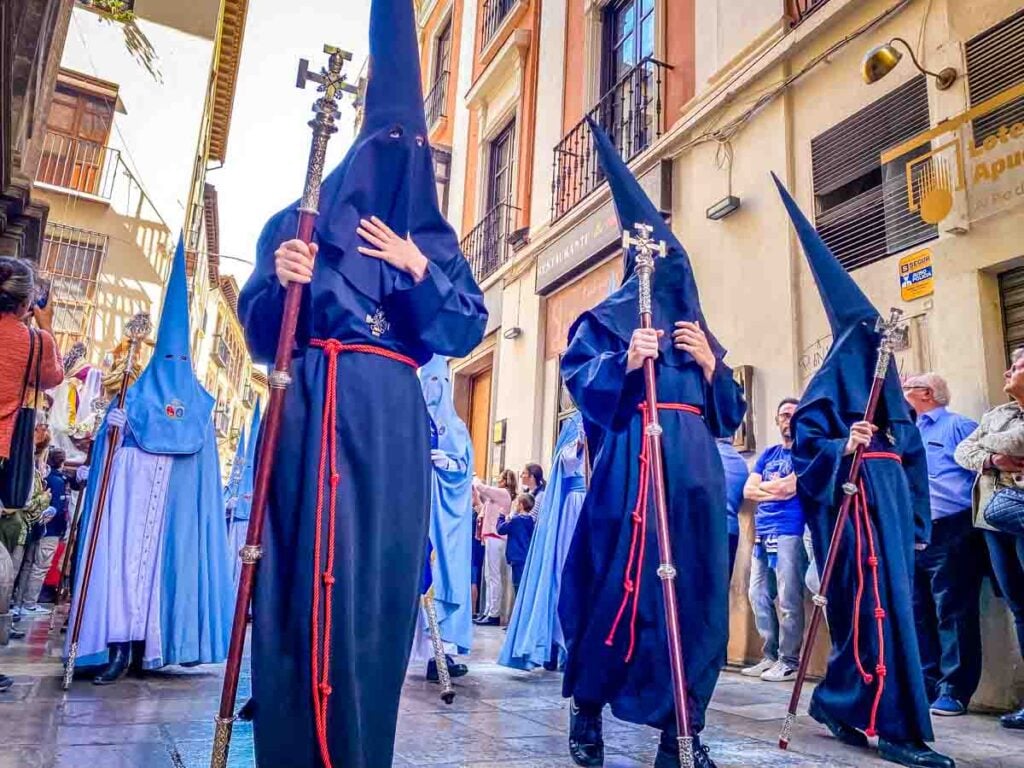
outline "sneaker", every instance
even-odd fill
[[[14,680],[6,675],[0,674],[0,692],[6,691],[12,687]]]
[[[27,605],[22,607],[22,616],[37,617],[47,616],[52,613],[51,609],[45,607],[38,604],[30,606]]]
[[[761,674],[760,679],[769,682],[783,682],[795,679],[797,674],[797,670],[779,659],[772,667]]]
[[[766,657],[756,664],[741,670],[742,675],[750,677],[760,677],[769,670],[776,664],[775,660]]]
[[[966,708],[959,700],[948,694],[942,693],[930,705],[930,712],[936,716],[953,717],[966,714]]]

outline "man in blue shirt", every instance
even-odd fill
[[[985,562],[983,538],[973,526],[971,511],[974,474],[958,465],[953,458],[956,448],[978,425],[972,420],[947,409],[950,398],[948,386],[943,378],[933,373],[908,378],[903,386],[904,396],[917,415],[917,422],[927,453],[932,524],[931,542],[925,547],[919,547],[915,557],[914,592],[915,621],[923,668],[933,715],[952,716],[963,714],[980,680],[982,654],[979,612],[979,597]]]
[[[755,519],[755,541],[748,594],[755,618],[755,624],[764,644],[764,657],[758,664],[743,670],[743,674],[771,682],[792,680],[796,675],[804,633],[804,580],[808,564],[803,538],[805,518],[797,490],[791,452],[793,442],[791,420],[799,402],[795,398],[786,398],[778,405],[776,420],[783,443],[767,449],[760,455],[744,487],[744,497],[758,503]],[[777,614],[775,603],[777,598],[779,606]]]
[[[739,529],[738,514],[743,502],[744,487],[749,475],[749,469],[745,460],[732,444],[732,438],[722,438],[715,441],[725,471],[726,487],[726,507],[728,534],[729,558],[729,578],[731,579],[737,554],[739,539]]]

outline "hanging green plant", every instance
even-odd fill
[[[125,0],[80,0],[82,4],[93,8],[108,16],[111,20],[123,23],[133,22],[136,18],[134,13]]]

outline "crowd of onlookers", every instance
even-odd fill
[[[1004,389],[1011,401],[990,410],[978,423],[949,409],[950,391],[944,379],[933,372],[904,379],[903,392],[917,420],[928,468],[932,531],[930,541],[916,547],[913,591],[918,643],[933,715],[963,715],[979,684],[982,668],[980,593],[986,575],[1013,615],[1020,646],[1024,651],[1024,349],[1015,351]],[[754,537],[747,590],[755,626],[762,642],[762,659],[740,672],[770,682],[788,682],[796,676],[805,632],[806,598],[818,592],[820,581],[793,466],[791,422],[800,402],[793,396],[781,400],[774,414],[780,440],[754,457],[752,466],[728,439],[717,442],[726,476],[730,574],[734,568],[741,537],[739,515],[744,499],[752,504]],[[545,488],[543,472],[538,464],[528,464],[518,478],[512,470],[503,470],[494,486],[474,482],[473,598],[478,625],[497,625],[518,589]],[[1001,717],[1003,727],[1024,730],[1023,709]],[[511,585],[506,584],[506,571],[511,570]]]

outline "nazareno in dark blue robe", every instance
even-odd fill
[[[610,704],[615,717],[675,733],[675,717],[662,588],[656,572],[659,563],[653,493],[649,493],[643,567],[636,610],[634,651],[628,663],[632,603],[621,620],[610,646],[607,642],[623,600],[640,474],[639,458],[643,441],[640,407],[645,391],[642,370],[626,373],[627,350],[632,331],[638,325],[637,280],[628,257],[623,285],[601,305],[581,316],[573,326],[561,370],[573,398],[582,413],[594,464],[591,481],[563,573],[559,612],[568,648],[563,694],[586,706]],[[732,434],[741,422],[746,408],[718,342],[710,338],[718,363],[710,384],[691,355],[671,347],[671,333],[676,320],[694,320],[707,330],[687,254],[599,129],[594,127],[600,158],[611,185],[620,221],[631,228],[636,221],[653,225],[655,239],[668,243],[669,257],[660,260],[654,278],[654,326],[666,331],[656,366],[659,401],[699,407],[703,416],[681,411],[662,411],[665,475],[673,553],[678,573],[676,583],[691,719],[696,733],[704,727],[704,713],[724,662],[728,631],[727,523],[720,512],[725,502],[724,475],[713,438]]]
[[[391,766],[398,707],[418,606],[430,507],[429,421],[415,367],[366,353],[340,353],[336,382],[328,382],[325,351],[309,345],[312,338],[369,344],[407,356],[422,366],[435,354],[463,357],[481,340],[486,317],[482,297],[452,230],[439,212],[423,110],[412,0],[374,0],[371,10],[371,66],[362,129],[346,159],[322,184],[320,215],[314,233],[320,248],[311,285],[305,289],[277,453],[253,601],[252,664],[254,732],[257,764],[269,768],[321,767],[312,691],[312,602],[315,524],[326,386],[334,386],[337,400],[337,464],[339,475],[330,659],[330,683],[326,727],[330,758],[335,768],[384,768]],[[285,292],[274,275],[274,250],[296,232],[297,214],[294,205],[271,218],[258,243],[256,270],[240,294],[239,313],[255,360],[269,363],[274,356]],[[355,232],[360,216],[379,215],[398,233],[409,232],[430,263],[425,279],[416,285],[410,276],[355,251],[361,243]]]
[[[913,614],[914,543],[929,541],[931,522],[926,457],[921,438],[903,396],[894,361],[890,363],[874,422],[880,428],[867,452],[901,457],[865,459],[862,472],[871,528],[877,551],[885,649],[885,683],[875,719],[878,735],[891,741],[933,739]],[[880,338],[874,327],[879,314],[831,253],[782,185],[776,180],[818,285],[835,339],[828,355],[807,387],[794,418],[794,466],[819,568],[825,564],[852,458],[843,455],[851,425],[864,418]],[[814,699],[835,718],[858,729],[868,730],[876,694],[879,645],[866,531],[863,535],[859,567],[852,514],[844,529],[828,595],[827,618],[833,647],[825,677],[815,690]],[[865,590],[859,610],[859,654],[863,669],[873,676],[869,684],[858,670],[854,650],[855,596],[861,571]]]

